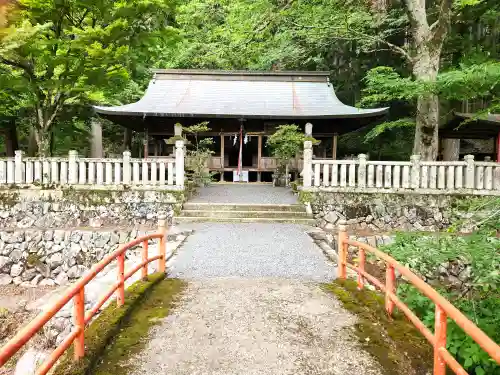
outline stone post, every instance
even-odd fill
[[[131,156],[131,152],[129,151],[124,151],[123,154],[123,184],[126,185],[130,185],[131,183],[131,164],[130,160]]]
[[[466,155],[464,158],[467,164],[466,166],[465,187],[469,189],[474,189],[475,185],[475,173],[474,156],[472,155]]]
[[[92,118],[91,123],[91,158],[103,158],[102,133],[102,126],[98,118]]]
[[[78,152],[75,150],[70,150],[68,154],[68,184],[72,185],[76,185],[78,183],[77,164]]]
[[[311,187],[312,183],[312,142],[310,141],[305,141],[304,144],[304,154],[303,177],[303,187],[308,188],[306,187]]]
[[[177,124],[174,125],[174,136],[180,136],[178,137],[182,136],[182,125],[177,123]]]
[[[23,151],[19,150],[15,150],[14,171],[14,183],[19,184],[23,183],[24,179],[23,172]]]
[[[305,128],[305,135],[308,137],[312,137],[312,135],[313,125],[310,123],[306,123]]]
[[[184,156],[185,158],[184,151],[184,141],[180,140],[175,141],[176,152],[175,157],[176,161],[175,164],[176,170],[176,174],[175,178],[176,182],[176,185],[180,187],[184,187]]]
[[[366,186],[366,180],[367,160],[367,155],[365,154],[359,154],[358,157],[359,162],[358,169],[358,187],[363,188],[367,187]]]
[[[411,183],[410,187],[413,189],[418,189],[420,185],[420,175],[421,177],[420,168],[421,168],[420,161],[421,158],[420,155],[413,155],[409,157],[412,164],[411,169]]]

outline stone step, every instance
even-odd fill
[[[234,218],[288,218],[292,219],[297,218],[312,218],[306,212],[286,211],[258,211],[254,210],[248,211],[226,211],[222,210],[220,211],[198,210],[183,210],[180,215],[182,217],[200,217],[221,218],[225,218],[229,217]]]
[[[194,203],[188,202],[183,205],[184,210],[203,211],[276,211],[299,212],[305,212],[305,208],[304,205],[298,204],[246,204],[224,203]]]
[[[313,226],[315,225],[315,220],[310,218],[289,218],[285,217],[279,218],[267,218],[245,217],[227,217],[223,218],[203,217],[198,217],[178,216],[174,218],[174,222],[179,223],[207,222],[234,223],[282,223],[299,224]]]

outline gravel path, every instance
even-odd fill
[[[253,204],[298,204],[297,198],[290,189],[282,187],[274,187],[268,184],[213,184],[207,187],[201,188],[196,196],[189,200],[190,203],[225,203],[232,204],[236,203]]]
[[[324,375],[382,375],[380,369],[368,355],[359,348],[357,343],[349,337],[354,318],[340,307],[339,303],[314,283],[279,279],[216,278],[199,281],[190,281],[181,301],[173,313],[151,332],[151,339],[144,353],[131,359],[138,364],[134,374],[209,375],[283,375],[287,374]]]
[[[245,277],[277,277],[306,280],[325,281],[332,280],[335,276],[335,268],[333,264],[327,261],[320,248],[316,246],[305,232],[308,227],[288,224],[219,224],[191,225],[196,230],[187,240],[182,247],[170,271],[170,276],[190,279],[197,278],[226,277],[236,276]]]
[[[188,279],[188,287],[171,314],[150,332],[150,339],[145,350],[131,359],[136,366],[134,375],[151,374],[188,375],[349,375],[383,375],[378,365],[359,345],[351,330],[355,320],[332,295],[323,291],[318,282],[331,280],[335,275],[334,265],[328,262],[320,250],[306,233],[307,227],[288,224],[195,224],[195,231],[182,246],[170,269],[170,276]]]

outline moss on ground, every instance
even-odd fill
[[[337,280],[330,284],[326,284],[324,288],[336,296],[347,310],[355,314],[358,320],[355,326],[355,331],[363,348],[371,354],[380,364],[385,371],[385,375],[397,375],[401,374],[414,375],[425,375],[432,373],[433,355],[432,347],[416,328],[400,314],[396,312],[392,318],[385,313],[384,298],[381,294],[365,289],[361,291],[357,289],[357,282],[349,280]]]
[[[183,290],[185,283],[177,279],[165,279],[164,273],[156,273],[148,276],[147,281],[138,281],[126,290],[125,305],[119,309],[113,302],[105,309],[85,331],[85,357],[77,362],[73,362],[73,347],[67,352],[55,370],[53,375],[124,374],[126,369],[125,360],[132,354],[142,348],[145,343],[144,338],[151,327],[168,314],[177,294]],[[121,370],[117,372],[117,366],[120,366]]]

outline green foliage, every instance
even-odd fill
[[[203,123],[192,125],[187,127],[183,127],[183,131],[189,135],[191,135],[194,140],[193,142],[189,142],[190,147],[187,151],[186,164],[186,174],[188,178],[196,187],[203,186],[207,186],[212,180],[213,174],[208,169],[208,162],[213,152],[210,148],[213,144],[213,138],[209,137],[200,139],[200,133],[205,133],[211,130],[208,126],[208,122],[201,122]]]
[[[170,10],[169,5],[163,0],[86,1],[66,1],[63,6],[57,2],[45,0],[23,0],[15,21],[9,26],[10,30],[0,41],[0,70],[10,71],[10,81],[15,83],[15,87],[22,87],[19,95],[24,98],[34,120],[36,139],[40,153],[49,154],[49,136],[63,108],[67,105],[91,101],[105,102],[106,93],[126,87],[131,74],[128,69],[137,67],[137,57],[142,56],[147,63],[144,52],[154,57],[154,50],[150,47],[161,45],[170,29],[163,24]]]
[[[184,284],[180,281],[175,279],[164,280],[165,276],[162,272],[149,275],[147,280],[143,281],[138,281],[129,287],[125,292],[125,302],[123,306],[119,307],[114,303],[109,304],[90,325],[86,328],[85,335],[85,357],[78,361],[74,361],[73,345],[61,359],[54,371],[54,375],[82,375],[90,373],[97,364],[106,348],[127,322],[130,316],[135,312],[142,309],[142,302],[147,301],[149,294],[154,287],[160,283],[160,289],[164,291],[165,285],[173,291],[167,294],[165,300],[168,304],[167,308],[170,308],[170,304],[175,293],[181,291]],[[146,326],[154,322],[143,322]]]
[[[500,342],[500,317],[497,313],[500,308],[500,238],[492,236],[491,223],[485,220],[480,226],[480,230],[472,235],[466,236],[451,234],[428,236],[420,234],[406,234],[398,235],[395,242],[384,249],[396,259],[426,279],[436,282],[445,265],[452,264],[470,264],[471,274],[459,285],[452,283],[448,285],[445,279],[436,286],[439,292],[449,300],[492,339],[496,342]],[[449,320],[447,336],[447,348],[469,373],[500,375],[500,366],[494,363],[483,350],[454,323]],[[432,329],[434,325],[434,305],[414,287],[405,283],[398,285],[398,294],[427,326]],[[473,201],[470,207],[480,207]],[[480,209],[484,211],[488,207],[483,204]],[[498,225],[498,213],[494,222]],[[498,209],[498,205],[490,207]]]
[[[456,212],[467,212],[467,215],[454,223],[450,230],[455,231],[463,227],[468,228],[472,227],[482,234],[488,236],[494,236],[500,233],[500,197],[476,197],[465,200],[459,201],[456,208]]]
[[[270,148],[273,156],[277,158],[279,162],[282,166],[289,164],[290,160],[296,157],[303,149],[305,141],[312,141],[314,145],[320,142],[311,137],[307,137],[301,129],[296,125],[292,124],[290,125],[282,125],[278,126],[276,132],[269,137],[268,137],[266,146]]]
[[[396,128],[415,128],[415,123],[414,119],[408,118],[403,118],[393,121],[385,122],[371,129],[365,136],[365,141],[370,142],[374,140],[374,139],[388,131],[392,130]]]

